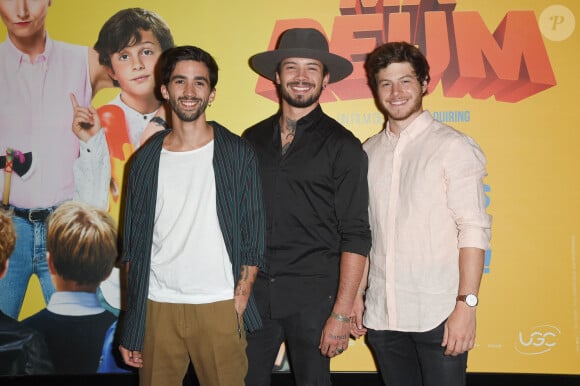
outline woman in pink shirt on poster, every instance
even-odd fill
[[[7,29],[8,37],[0,46],[0,155],[9,147],[24,155],[15,161],[6,208],[13,212],[13,219],[18,237],[15,250],[11,257],[11,269],[0,282],[0,309],[14,318],[18,318],[30,277],[34,274],[38,276],[46,303],[54,291],[46,261],[46,218],[61,203],[74,197],[73,168],[79,154],[79,141],[71,130],[73,112],[68,94],[74,93],[81,103],[88,104],[99,89],[113,86],[103,67],[99,65],[96,52],[90,48],[52,40],[45,29],[45,21],[51,0],[0,0],[0,16]],[[6,160],[0,158],[0,168],[4,169]],[[4,191],[4,180],[0,178],[0,191]]]

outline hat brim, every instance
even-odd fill
[[[326,66],[330,75],[329,83],[335,83],[347,77],[352,73],[353,69],[352,63],[348,60],[338,55],[321,51],[301,48],[293,48],[291,49],[279,49],[260,53],[253,56],[250,60],[251,67],[259,74],[270,80],[274,81],[278,64],[284,59],[293,57],[302,58],[309,58],[318,60]]]

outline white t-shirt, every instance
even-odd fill
[[[160,158],[156,211],[153,237],[149,289],[149,299],[159,302],[195,304],[201,304],[233,299],[234,281],[231,262],[224,242],[217,215],[215,178],[212,161],[213,157],[214,141],[200,148],[184,152],[173,152],[163,149]]]

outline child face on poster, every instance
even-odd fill
[[[38,36],[44,39],[45,24],[48,8],[51,4],[51,0],[0,0],[0,16],[7,29],[8,34],[13,42],[16,43]]]
[[[144,98],[150,98],[154,95],[155,83],[155,66],[159,57],[163,50],[160,43],[154,33],[150,30],[139,30],[141,37],[140,42],[130,41],[129,45],[110,55],[110,59],[111,67],[107,67],[111,78],[117,81],[122,91],[122,98],[125,103],[132,105],[134,101],[138,101]]]

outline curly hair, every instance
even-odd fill
[[[161,84],[167,86],[169,83],[174,70],[178,62],[183,61],[195,61],[203,63],[207,66],[209,73],[210,88],[213,90],[217,84],[218,80],[218,74],[219,68],[214,58],[207,52],[196,46],[185,45],[167,49],[169,50],[164,51],[159,61],[159,77]]]
[[[12,221],[12,217],[9,213],[2,209],[0,209],[0,273],[4,272],[6,265],[8,259],[12,253],[14,249],[16,241],[16,236],[14,226]]]
[[[391,42],[382,45],[374,49],[368,56],[365,62],[365,67],[368,83],[374,93],[377,89],[376,76],[379,71],[387,67],[393,63],[399,63],[408,62],[411,66],[420,84],[424,82],[428,84],[430,80],[430,76],[429,72],[430,68],[426,58],[418,48],[406,42]]]

